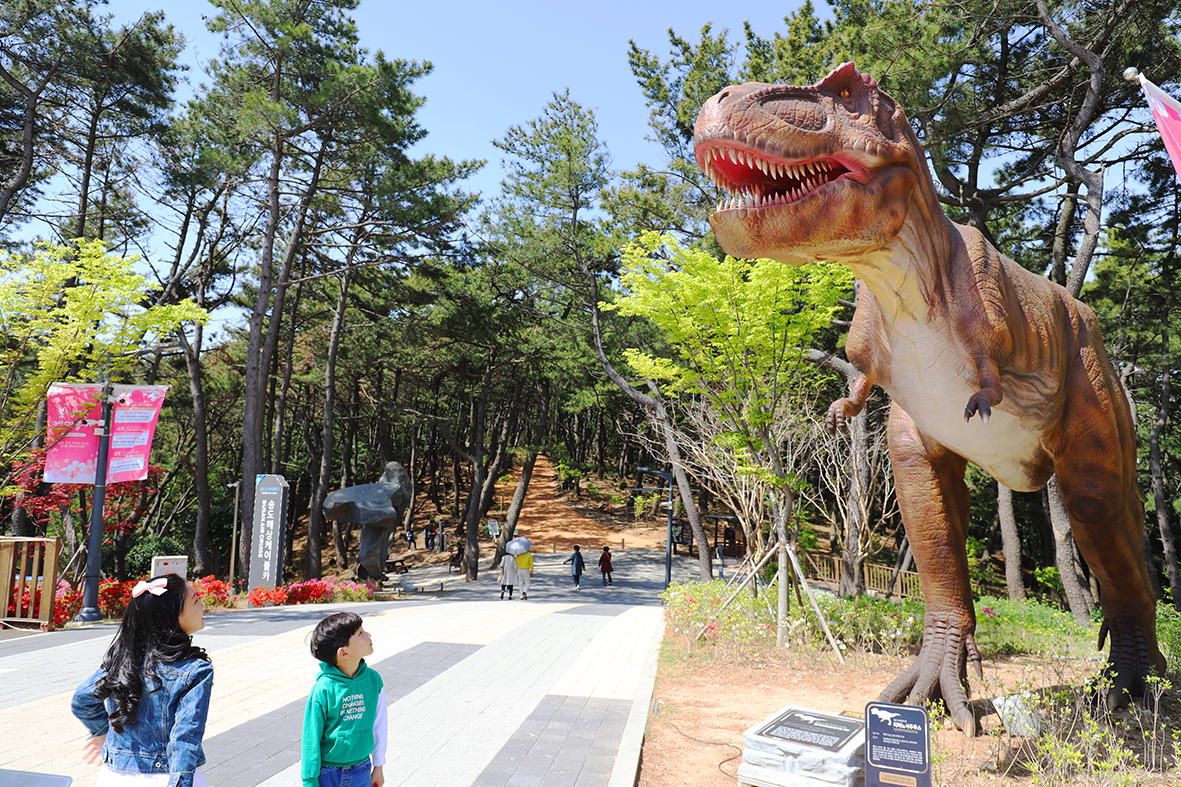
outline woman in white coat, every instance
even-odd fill
[[[503,599],[507,587],[510,601],[513,597],[514,586],[518,583],[518,574],[515,556],[509,554],[505,554],[500,563],[500,573],[499,580],[501,587],[501,591],[500,598]]]

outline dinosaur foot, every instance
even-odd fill
[[[1111,644],[1108,660],[1099,679],[1095,680],[1095,701],[1102,704],[1108,711],[1127,706],[1131,698],[1142,698],[1144,703],[1150,707],[1155,704],[1156,694],[1148,682],[1151,677],[1165,675],[1166,663],[1160,651],[1152,628],[1136,621],[1107,617],[1099,632],[1098,648],[1102,649],[1109,633]]]
[[[879,701],[916,705],[933,700],[942,700],[946,706],[950,717],[967,736],[974,737],[977,731],[977,721],[969,703],[970,695],[966,674],[967,662],[971,662],[977,675],[982,677],[981,659],[970,626],[963,624],[961,616],[944,613],[929,613],[926,618],[923,642],[917,658],[910,668],[891,683],[879,696]]]

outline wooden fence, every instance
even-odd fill
[[[0,610],[0,624],[38,624],[42,630],[52,630],[57,581],[58,563],[61,548],[59,538],[0,537],[0,600],[4,605]]]
[[[805,572],[808,577],[826,582],[835,586],[839,584],[839,560],[836,556],[802,553],[805,559]],[[892,567],[867,562],[862,564],[862,569],[866,590],[884,596],[894,572]],[[891,596],[918,599],[922,598],[919,576],[916,572],[900,572]]]

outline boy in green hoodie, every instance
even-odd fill
[[[321,663],[321,669],[306,704],[302,738],[301,776],[304,787],[382,787],[387,737],[387,708],[382,679],[378,673],[367,666],[363,657],[373,653],[372,637],[363,629],[361,617],[350,611],[329,615],[317,625],[311,636],[311,652]]]

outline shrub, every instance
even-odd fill
[[[263,607],[278,606],[287,603],[287,589],[282,586],[271,588],[257,587],[249,591],[247,598],[252,607]]]
[[[332,588],[331,601],[337,602],[350,601],[372,601],[379,587],[377,582],[361,582],[331,577],[324,581]]]
[[[333,589],[327,582],[321,579],[313,579],[303,582],[297,583],[287,586],[287,596],[286,603],[293,604],[323,603],[332,601]]]
[[[130,576],[149,576],[152,568],[152,557],[159,556],[184,555],[188,554],[188,549],[182,540],[173,536],[147,536],[142,538],[129,549],[126,555],[126,570]]]
[[[120,581],[113,579],[105,579],[100,581],[98,599],[99,609],[104,618],[121,619],[129,603],[132,591],[137,580]]]
[[[73,619],[81,608],[83,599],[83,587],[73,588],[67,580],[61,579],[58,584],[55,596],[54,619],[54,627],[61,627]]]
[[[1094,653],[1094,635],[1092,630],[1078,625],[1073,616],[1057,607],[1036,599],[1017,601],[983,595],[976,602],[977,631],[976,641],[984,657],[993,657],[1000,654],[1027,654],[1089,656]]]
[[[1161,652],[1165,657],[1169,665],[1175,670],[1181,665],[1181,614],[1171,604],[1163,603],[1157,603],[1157,614],[1158,639]]]
[[[230,584],[210,575],[192,581],[192,585],[197,595],[205,604],[206,608],[213,609],[233,606],[234,600]]]

